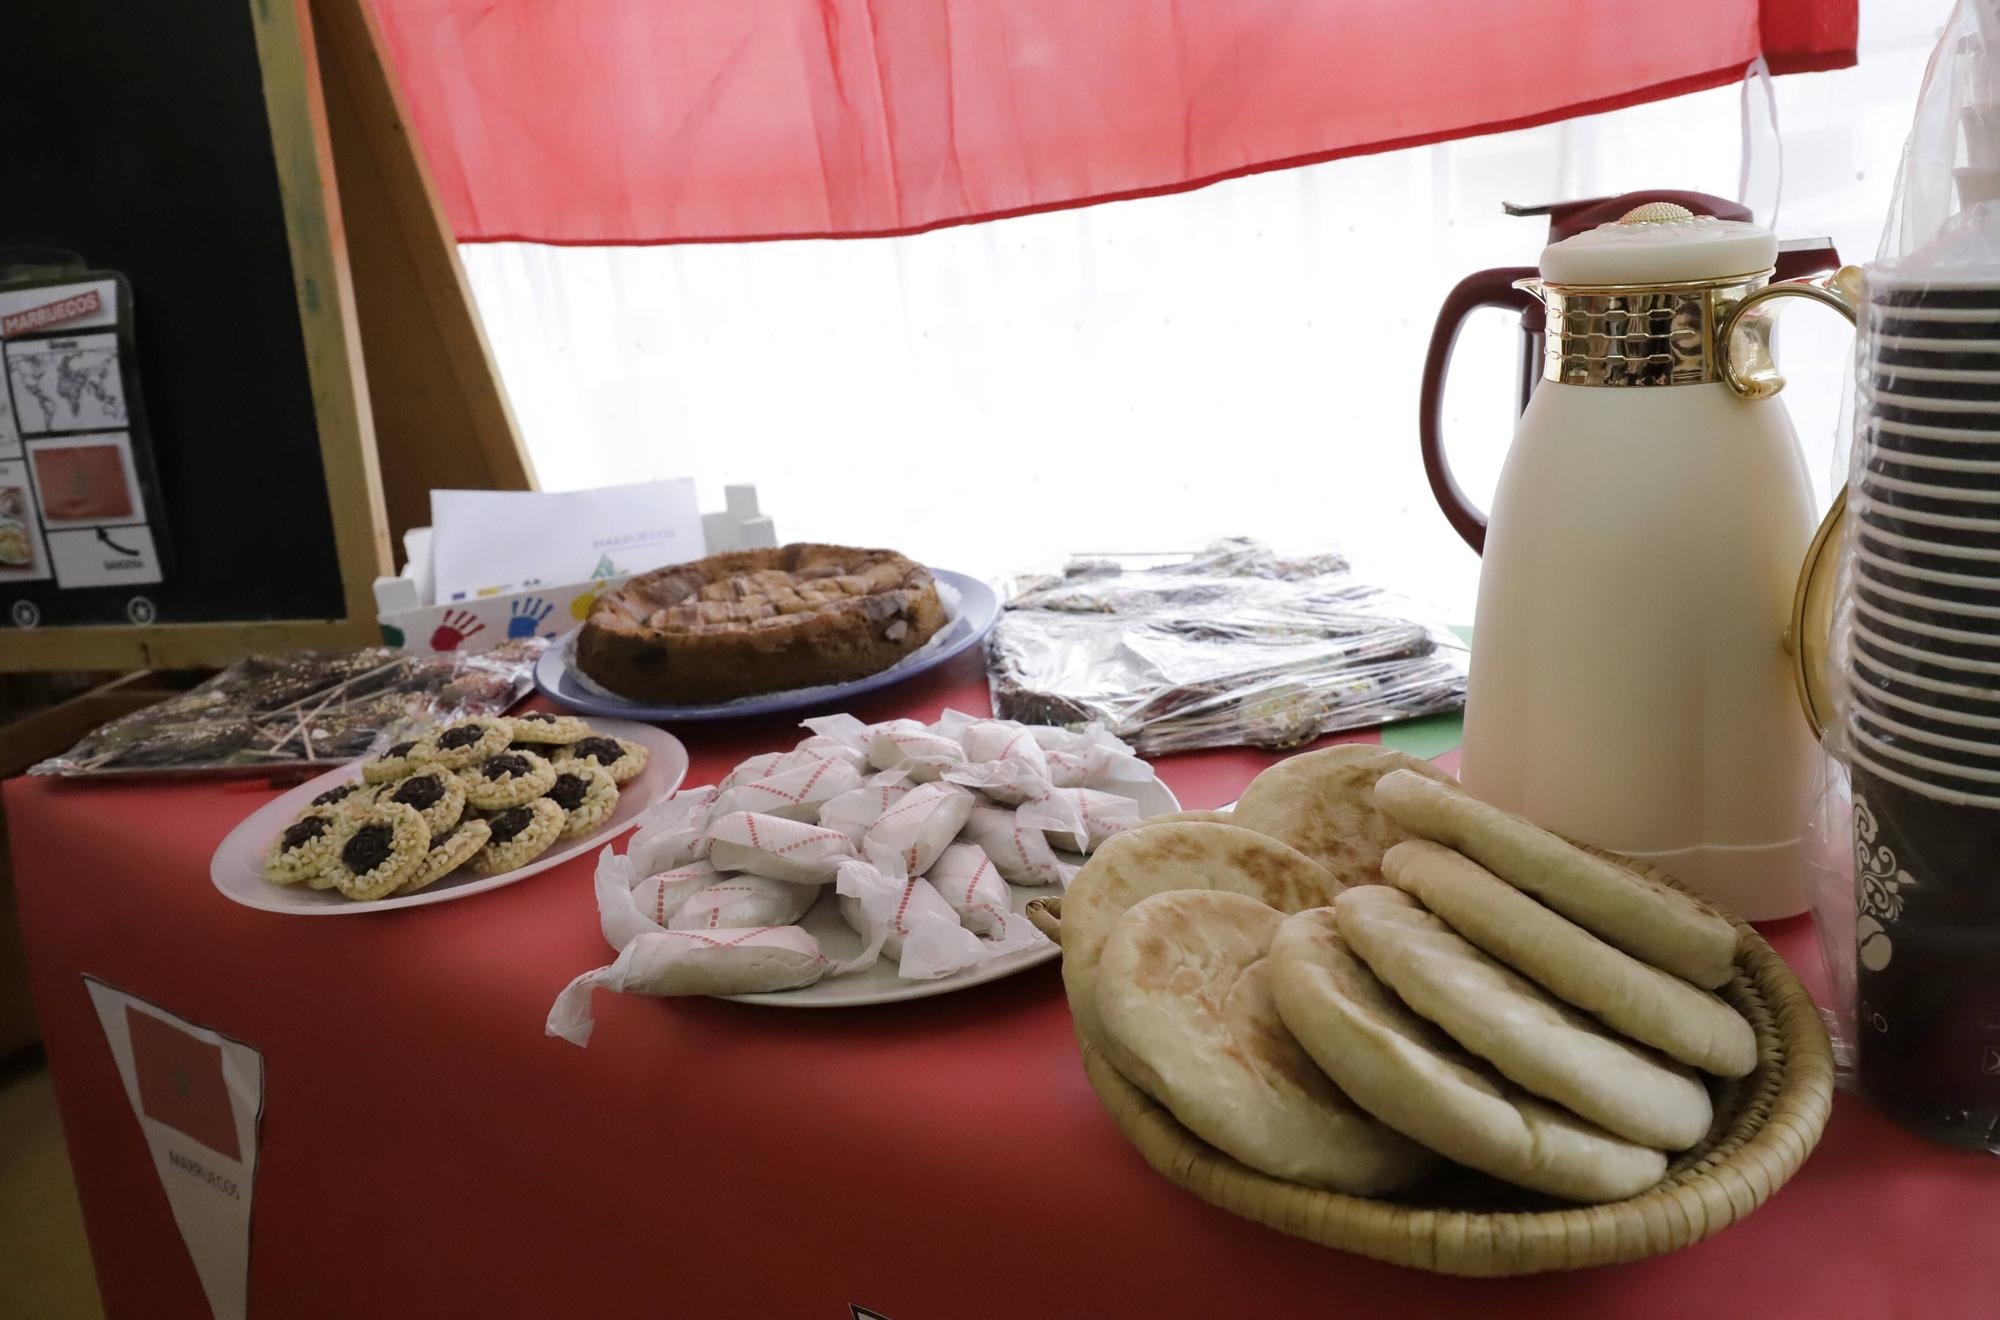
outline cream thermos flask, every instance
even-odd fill
[[[1779,246],[1770,230],[1656,201],[1545,247],[1537,276],[1516,283],[1545,306],[1543,371],[1519,421],[1485,525],[1462,755],[1462,780],[1471,793],[1570,837],[1649,861],[1745,918],[1770,920],[1804,911],[1805,839],[1819,757],[1812,727],[1802,716],[1787,626],[1820,513],[1769,355],[1769,299],[1781,292],[1806,294],[1846,310],[1845,298],[1822,285],[1771,284]],[[1441,506],[1477,550],[1481,523],[1444,466],[1434,396],[1462,311],[1447,303],[1426,376],[1425,457]]]

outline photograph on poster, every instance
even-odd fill
[[[144,505],[138,490],[129,437],[120,431],[33,441],[28,447],[28,456],[40,502],[43,522],[50,529],[110,525],[145,521]]]
[[[25,464],[18,460],[0,459],[0,583],[43,579],[49,576],[49,560],[34,513],[33,499]]]

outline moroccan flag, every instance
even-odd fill
[[[142,1111],[147,1116],[232,1159],[241,1159],[234,1113],[224,1074],[221,1048],[128,1004],[126,1015]]]

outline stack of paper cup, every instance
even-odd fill
[[[2000,1149],[2000,271],[1902,278],[1876,267],[1868,272],[1860,355],[1859,461],[1850,481],[1851,523],[1845,732],[1855,797],[1861,1068],[1864,1090],[1903,1121],[1937,1138]]]

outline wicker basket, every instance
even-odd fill
[[[1088,1040],[1081,1043],[1086,1076],[1122,1133],[1157,1172],[1212,1204],[1298,1237],[1395,1264],[1462,1276],[1511,1276],[1608,1264],[1660,1255],[1700,1241],[1754,1210],[1789,1179],[1818,1141],[1830,1111],[1835,1077],[1830,1045],[1816,1006],[1789,967],[1749,925],[1731,918],[1739,931],[1736,978],[1719,992],[1754,1025],[1760,1058],[1754,1072],[1737,1080],[1710,1079],[1716,1120],[1705,1142],[1673,1160],[1663,1181],[1640,1195],[1609,1204],[1578,1206],[1514,1189],[1469,1172],[1446,1177],[1393,1201],[1354,1197],[1293,1184],[1253,1171],[1204,1143],[1117,1072]],[[1028,916],[1043,932],[1060,941],[1060,898],[1031,903]],[[1665,879],[1658,870],[1620,858],[1633,868]]]

